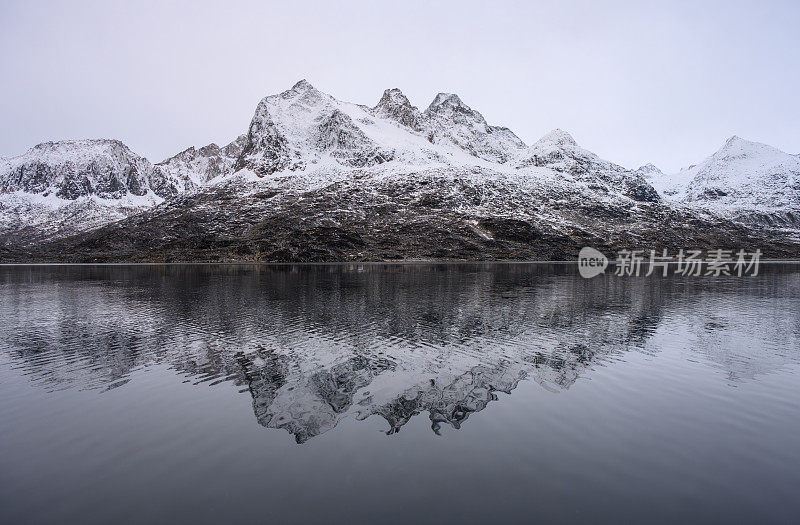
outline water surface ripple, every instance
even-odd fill
[[[625,520],[794,522],[800,509],[796,496],[800,477],[800,265],[765,265],[758,277],[581,278],[567,265],[485,264],[349,265],[48,266],[0,268],[0,522],[137,522],[157,520],[319,522],[477,522],[539,519],[596,523]]]

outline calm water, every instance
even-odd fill
[[[800,501],[800,266],[765,266],[756,278],[580,278],[570,266],[524,265],[337,265],[329,266],[0,267],[0,522],[251,522],[484,523],[508,521],[798,522]]]

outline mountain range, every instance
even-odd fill
[[[759,248],[770,258],[800,257],[800,156],[733,136],[712,156],[675,174],[665,174],[651,164],[632,170],[602,159],[578,145],[568,133],[557,129],[528,146],[508,128],[491,125],[456,95],[441,92],[425,110],[418,109],[397,89],[387,89],[374,107],[339,101],[302,80],[287,91],[261,99],[246,132],[228,144],[191,147],[155,165],[115,139],[45,142],[14,158],[0,158],[0,260],[7,262],[433,260],[534,259],[574,259],[582,245],[602,249]]]

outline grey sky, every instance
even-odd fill
[[[611,160],[632,168],[649,161],[670,172],[703,159],[734,134],[798,153],[800,142],[800,2],[322,2],[6,2],[0,3],[0,156],[18,155],[40,141],[68,138],[118,138],[155,163],[191,145],[223,144],[245,131],[259,98],[285,90],[302,77],[338,99],[374,106],[385,88],[398,87],[419,107],[424,110],[438,91],[454,92],[494,124],[508,126],[529,144],[556,126],[569,131],[581,145]]]

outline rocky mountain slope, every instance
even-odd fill
[[[190,148],[154,166],[116,141],[69,141],[40,145],[22,156],[3,160],[0,172],[0,247],[6,260],[320,260],[571,258],[586,244],[610,249],[664,247],[760,247],[776,257],[796,256],[799,240],[795,228],[797,157],[735,141],[703,163],[676,177],[667,177],[651,165],[630,171],[581,148],[565,131],[555,130],[528,147],[508,128],[493,126],[454,94],[440,93],[424,112],[418,109],[397,89],[386,90],[374,107],[342,102],[301,81],[287,91],[261,99],[246,133],[225,147]],[[771,218],[745,221],[731,211],[744,199]],[[714,188],[735,184],[738,189],[714,198]]]

